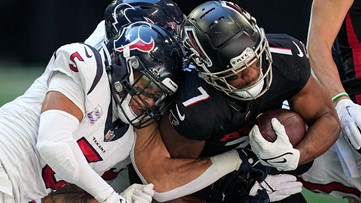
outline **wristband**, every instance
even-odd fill
[[[343,92],[344,93],[340,93],[335,96],[331,99],[332,102],[336,102],[339,98],[344,96],[349,97],[349,95],[347,93]]]

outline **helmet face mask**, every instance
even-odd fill
[[[118,94],[120,103],[121,118],[126,120],[130,124],[138,128],[144,127],[152,123],[156,120],[159,120],[169,103],[170,98],[174,93],[165,87],[150,75],[146,73],[138,73],[135,80],[133,84],[125,83],[124,85],[126,90],[124,91],[122,95]]]
[[[185,23],[185,33],[183,36],[183,43],[188,51],[191,58],[198,67],[200,77],[218,90],[223,92],[229,96],[241,100],[253,100],[263,95],[268,89],[272,81],[272,58],[267,40],[263,29],[258,27],[254,18],[247,12],[230,2],[222,1],[210,1],[200,5],[193,10],[188,17]],[[233,87],[228,81],[232,78],[238,78],[235,76],[259,61],[261,70],[257,82],[247,87]]]
[[[171,35],[156,25],[144,22],[131,23],[124,31],[117,36],[112,43],[113,49],[111,57],[113,62],[108,68],[108,72],[113,96],[117,104],[119,116],[123,121],[132,125],[137,128],[142,128],[152,123],[160,118],[172,100],[180,81],[180,75],[182,64],[182,52],[179,45]]]

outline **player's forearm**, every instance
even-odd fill
[[[135,151],[136,155],[132,154],[132,162],[138,174],[144,183],[154,183],[156,193],[154,197],[157,201],[166,201],[187,195],[195,192],[208,186],[223,176],[230,172],[238,169],[241,163],[238,153],[234,151],[227,152],[223,154],[215,156],[210,159],[173,159],[163,151],[157,151],[152,147],[153,150],[145,152],[147,150]]]
[[[317,119],[307,131],[304,139],[297,147],[300,151],[300,157],[299,164],[304,164],[309,162],[313,160],[328,150],[334,143],[337,139],[339,135],[340,129],[340,124],[334,111],[325,113]]]
[[[320,45],[314,44],[316,45],[310,45],[309,49],[310,59],[311,66],[316,76],[321,83],[326,89],[328,93],[330,98],[331,98],[341,92],[345,92],[341,82],[337,67],[333,60],[331,53],[331,51],[325,50],[328,48],[321,44]]]
[[[161,142],[157,143],[153,142],[142,145],[139,144],[139,136],[137,136],[136,146],[132,155],[132,162],[139,171],[139,175],[143,176],[146,182],[154,184],[154,189],[159,192],[163,192],[172,190],[177,187],[181,186],[193,180],[200,175],[212,164],[211,160],[207,159],[200,160],[190,159],[172,159],[167,151],[165,147]]]

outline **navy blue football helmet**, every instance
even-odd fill
[[[271,71],[272,58],[267,40],[263,29],[259,28],[254,17],[234,3],[225,1],[208,1],[195,8],[188,16],[185,22],[184,27],[183,43],[200,72],[199,76],[217,89],[232,97],[241,100],[252,100],[257,98],[264,94],[269,88],[272,81],[272,69]],[[242,88],[237,88],[228,83],[229,78],[231,78],[248,67],[258,61],[262,69],[257,82],[253,86]],[[257,88],[257,93],[253,94],[252,91]]]
[[[154,121],[159,120],[171,102],[181,80],[181,74],[183,53],[179,43],[175,40],[171,34],[154,24],[141,21],[130,24],[122,29],[122,31],[106,44],[110,54],[111,62],[107,69],[110,81],[113,96],[117,104],[119,116],[123,121],[132,125],[137,128],[141,128],[150,124]],[[137,108],[130,107],[132,102]]]
[[[132,22],[142,21],[146,21],[151,23],[156,24],[172,34],[174,36],[180,36],[185,17],[183,13],[179,7],[174,1],[170,0],[113,0],[113,2],[109,4],[105,11],[105,19],[106,35],[109,40],[111,38],[118,33],[123,26],[128,24]]]

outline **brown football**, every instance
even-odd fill
[[[284,127],[289,138],[290,142],[294,147],[297,146],[300,141],[304,138],[306,131],[306,125],[304,121],[301,116],[297,113],[293,111],[285,109],[273,109],[265,112],[259,115],[256,119],[256,123],[258,126],[263,137],[268,141],[273,142],[276,140],[277,136],[271,125],[271,118],[277,118]]]

